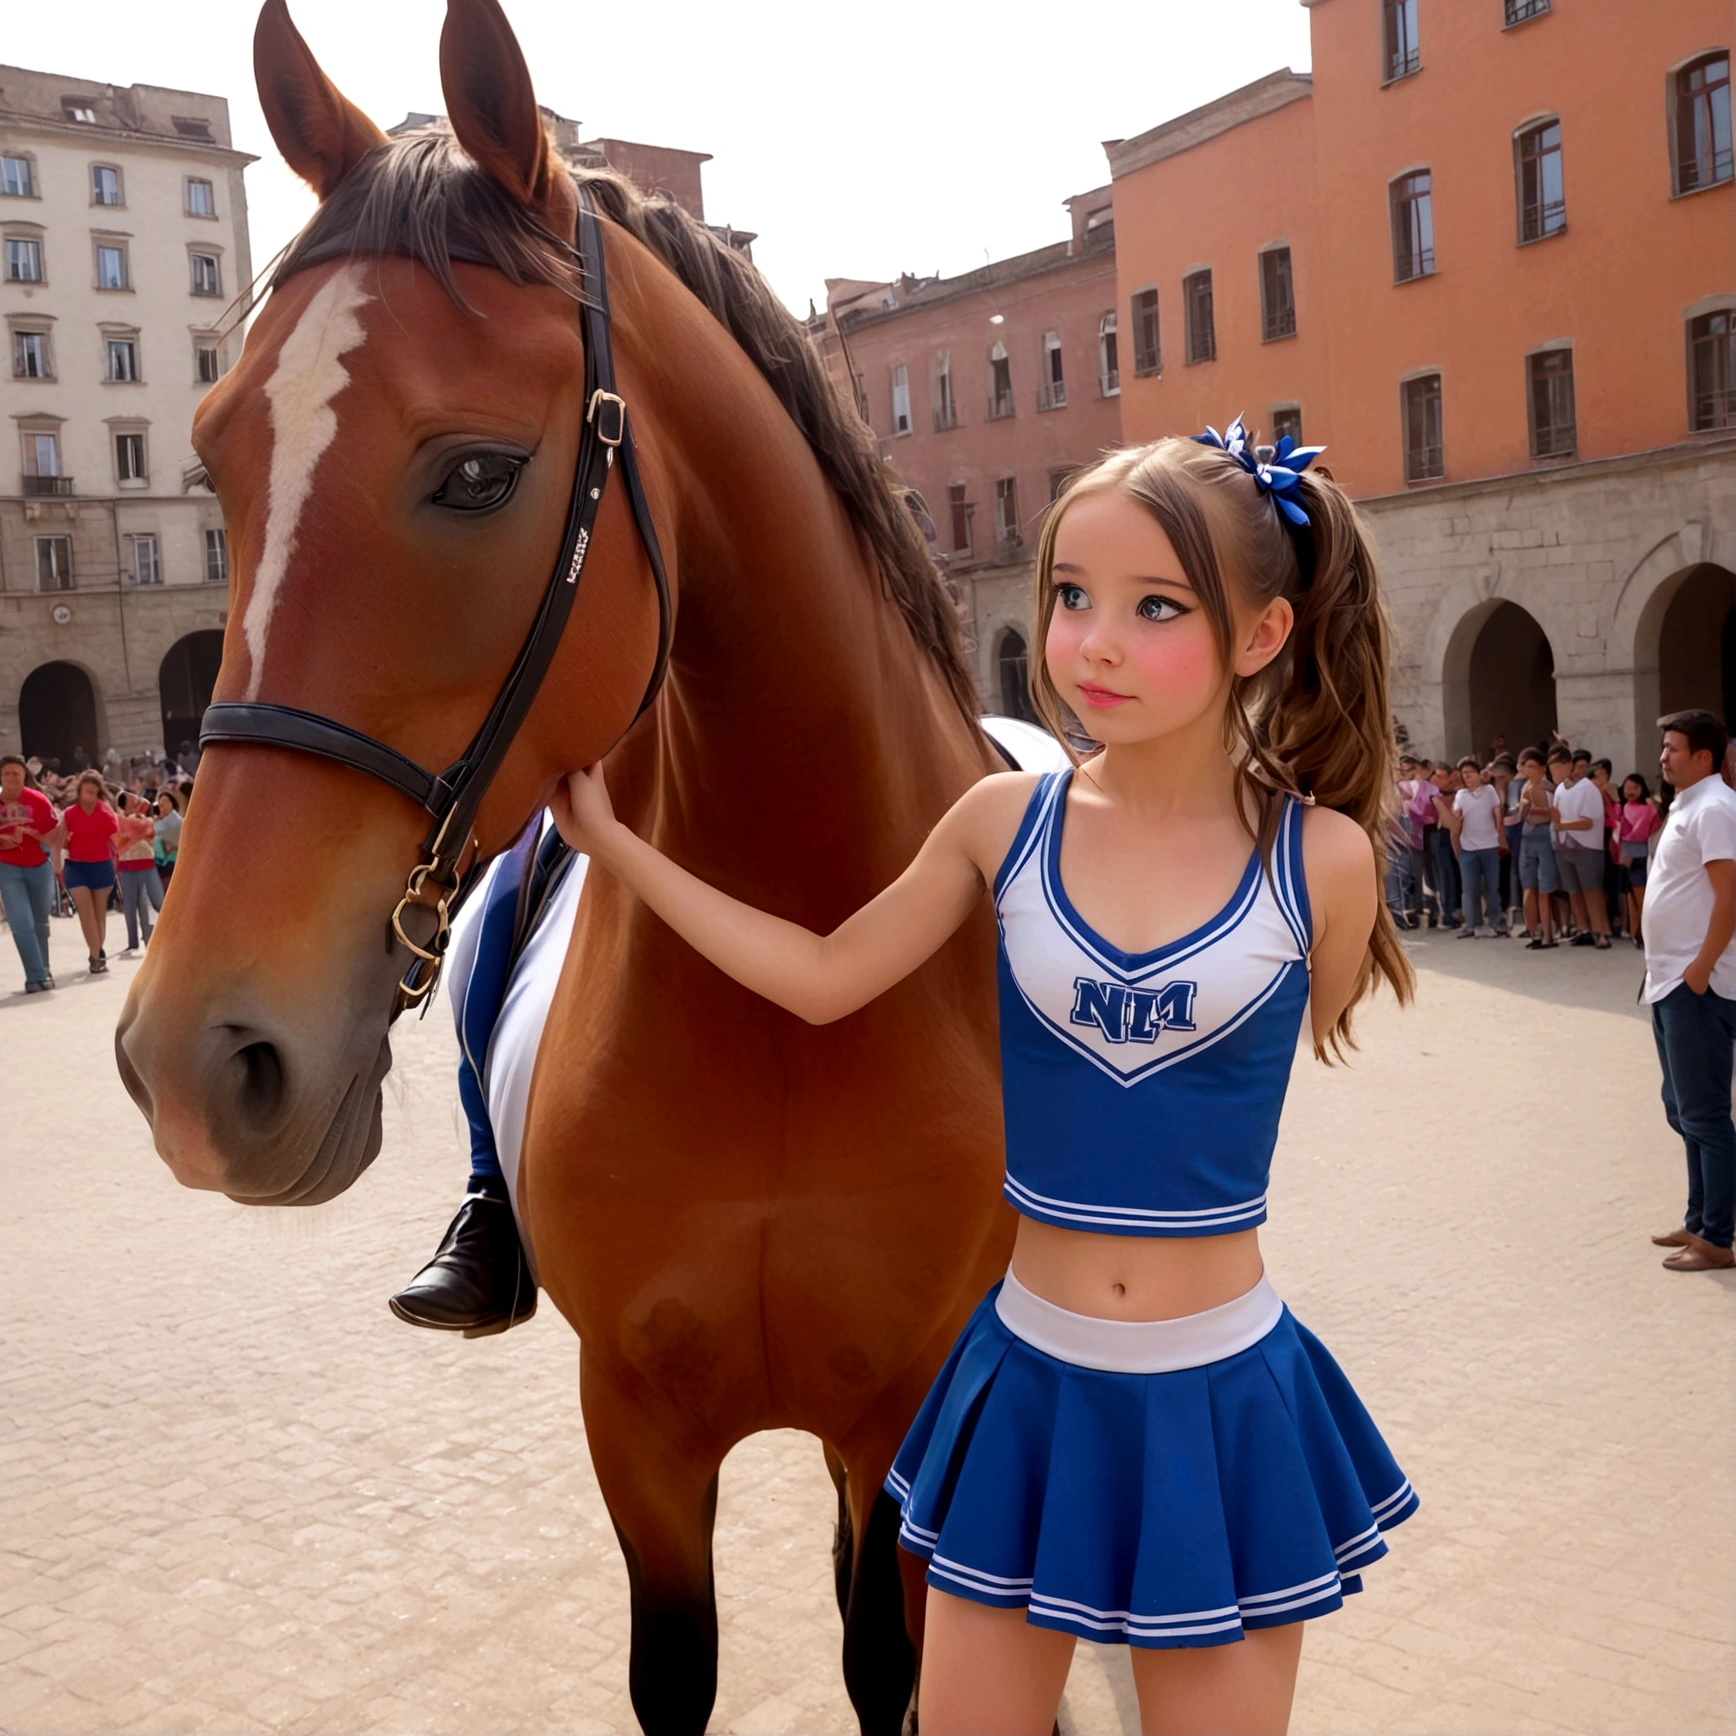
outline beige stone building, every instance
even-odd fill
[[[0,65],[0,317],[7,327],[0,362],[0,746],[62,761],[177,746],[194,735],[216,671],[227,594],[228,556],[221,514],[192,461],[189,432],[196,403],[240,349],[232,307],[253,276],[242,171],[252,158],[233,149],[224,98],[145,85],[120,86]]]

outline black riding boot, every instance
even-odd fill
[[[496,1183],[480,1192],[474,1185],[447,1231],[433,1260],[402,1290],[389,1299],[395,1316],[415,1326],[462,1332],[469,1338],[501,1332],[530,1318],[537,1308],[537,1289],[518,1235],[514,1211],[503,1187]]]

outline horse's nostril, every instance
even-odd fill
[[[246,1045],[237,1051],[234,1058],[241,1068],[241,1077],[238,1093],[238,1105],[246,1121],[251,1124],[268,1123],[277,1117],[283,1105],[285,1093],[285,1071],[279,1051],[270,1042],[258,1041]]]

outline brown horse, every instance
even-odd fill
[[[589,877],[536,1071],[523,1143],[520,1204],[542,1281],[578,1335],[588,1443],[630,1569],[633,1705],[648,1731],[701,1731],[715,1695],[716,1637],[710,1534],[721,1460],[752,1432],[792,1426],[818,1435],[840,1492],[838,1572],[847,1686],[864,1730],[896,1731],[913,1690],[923,1589],[880,1484],[909,1420],[966,1314],[1007,1261],[1013,1219],[998,1203],[1001,1142],[989,911],[898,990],[841,1024],[813,1029],[726,981],[599,871]],[[454,138],[390,142],[327,82],[278,0],[267,0],[255,41],[260,93],[277,145],[323,203],[280,269],[236,367],[202,402],[194,439],[222,503],[236,564],[218,698],[284,704],[337,719],[438,767],[469,740],[525,640],[561,539],[586,402],[574,259],[575,182],[547,144],[520,50],[494,0],[450,0],[440,58]],[[586,175],[604,226],[617,372],[679,615],[667,683],[634,724],[656,655],[659,615],[645,548],[620,485],[606,492],[578,598],[551,670],[474,826],[481,856],[505,847],[565,772],[606,755],[619,809],[641,833],[727,891],[824,931],[892,880],[961,789],[999,763],[975,724],[952,619],[910,515],[795,324],[748,265],[672,205]],[[350,769],[281,747],[215,744],[203,759],[166,912],[119,1027],[118,1064],[178,1179],[260,1205],[322,1201],[350,1186],[376,1153],[394,990],[408,959],[386,928],[426,822],[412,803]]]

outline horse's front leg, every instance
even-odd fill
[[[588,1440],[600,1486],[627,1563],[631,1597],[630,1692],[634,1711],[647,1736],[703,1736],[716,1697],[718,1634],[712,1547],[721,1455],[685,1453],[632,1396],[624,1391],[599,1359],[581,1350],[581,1398]]]

